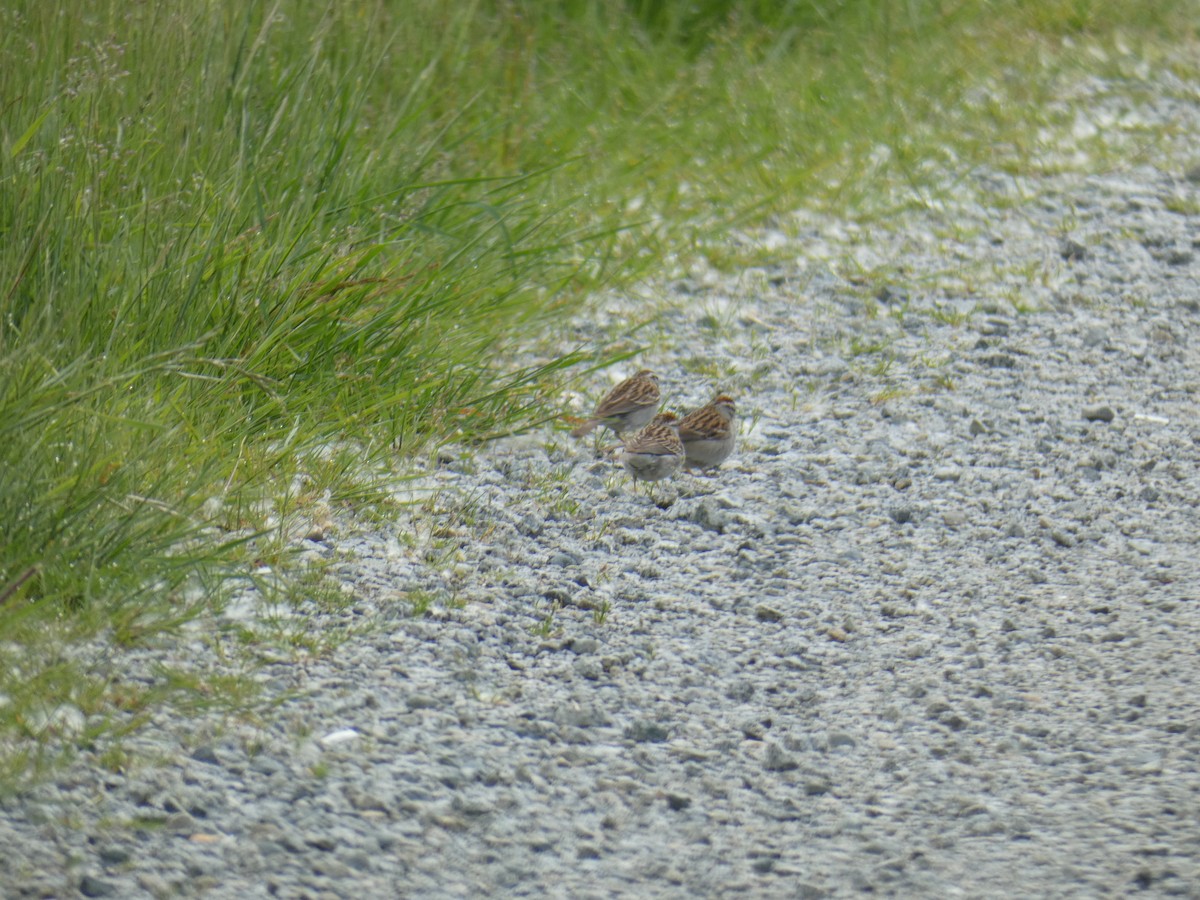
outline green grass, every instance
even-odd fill
[[[42,744],[51,755],[85,738],[48,725],[57,709],[83,712],[87,735],[115,707],[134,717],[178,694],[187,677],[164,676],[162,689],[117,697],[112,654],[171,632],[218,606],[227,588],[248,581],[262,554],[295,591],[320,590],[289,566],[288,524],[333,510],[387,515],[367,475],[450,441],[467,444],[549,422],[564,378],[638,349],[636,335],[566,354],[554,326],[601,285],[626,285],[675,254],[716,250],[724,229],[810,203],[856,212],[933,192],[926,163],[1004,160],[1010,169],[1041,167],[1037,127],[1065,123],[1031,116],[1071,72],[1110,71],[1117,64],[1084,48],[1130,46],[1143,55],[1194,36],[1195,4],[1017,0],[688,3],[582,0],[310,4],[291,0],[174,4],[17,1],[0,10],[0,675],[0,759],[17,772]]]

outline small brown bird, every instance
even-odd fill
[[[636,482],[641,481],[651,482],[665,479],[677,471],[684,461],[684,447],[679,437],[677,417],[673,413],[665,412],[656,415],[648,425],[625,441],[622,456],[623,465]]]
[[[598,404],[591,418],[572,431],[573,437],[583,437],[599,426],[606,426],[619,436],[625,432],[634,431],[647,424],[653,417],[661,401],[658,375],[650,370],[641,370],[634,375],[617,384]]]
[[[722,393],[707,405],[685,416],[678,424],[678,432],[684,448],[688,466],[716,467],[722,464],[734,450],[736,428],[734,422],[736,415],[735,400]]]

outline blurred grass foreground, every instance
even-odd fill
[[[927,158],[983,159],[997,140],[1018,144],[1053,67],[1080,64],[1070,48],[1119,40],[1135,49],[1194,30],[1195,4],[1069,0],[845,0],[650,2],[516,0],[308,3],[291,0],[208,0],[202,3],[13,0],[0,9],[0,757],[22,759],[25,746],[64,732],[83,743],[103,728],[105,710],[152,703],[154,692],[121,693],[71,649],[99,641],[118,652],[204,613],[262,550],[246,544],[289,504],[354,502],[362,466],[397,460],[449,440],[478,440],[527,428],[554,415],[548,401],[583,357],[554,344],[553,325],[601,286],[621,286],[731,226],[810,202],[849,207],[870,196],[881,176],[916,178]],[[971,86],[995,79],[992,103],[961,104]],[[877,147],[889,147],[889,173],[862,164]],[[54,711],[76,710],[88,726],[69,728]]]

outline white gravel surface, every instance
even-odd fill
[[[363,632],[327,656],[267,665],[263,690],[280,701],[257,722],[163,716],[124,742],[139,761],[125,772],[104,769],[97,749],[28,793],[0,800],[0,895],[7,897],[654,897],[737,896],[1122,897],[1135,893],[1200,897],[1200,569],[1196,405],[1200,382],[1200,185],[1180,160],[1168,158],[1102,175],[1017,176],[974,172],[948,200],[863,225],[804,212],[778,228],[729,238],[734,250],[772,260],[729,274],[697,267],[636,297],[615,298],[567,339],[602,341],[651,302],[665,309],[638,361],[660,372],[671,408],[688,408],[726,389],[744,412],[739,452],[714,475],[681,475],[650,493],[632,491],[620,466],[555,430],[464,453],[448,449],[425,481],[440,488],[426,508],[385,526],[342,521],[303,552],[332,561],[352,600],[340,613],[311,613],[310,634],[358,623]],[[1200,95],[1193,86],[1136,108],[1189,134],[1200,132]],[[120,659],[120,678],[153,678],[153,662],[207,654],[197,634]],[[1124,102],[1096,82],[1088,110],[1120,116]],[[226,612],[232,622],[261,614],[243,602]],[[610,384],[598,378],[579,413]]]

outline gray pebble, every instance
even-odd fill
[[[1111,406],[1104,404],[1092,404],[1084,407],[1082,412],[1083,418],[1089,421],[1111,422],[1115,419],[1115,414]]]
[[[666,796],[667,805],[671,810],[676,811],[686,810],[692,803],[692,799],[685,795],[673,792],[669,792]]]
[[[170,881],[154,872],[139,872],[136,881],[139,888],[152,898],[166,898],[178,895],[179,891],[177,887],[173,886]]]
[[[117,892],[116,887],[110,882],[95,877],[89,874],[85,874],[80,881],[79,886],[79,891],[83,896],[91,898],[115,896]]]
[[[604,667],[601,661],[594,657],[581,657],[574,661],[573,668],[578,675],[589,680],[597,680],[603,677],[605,673]]]
[[[1065,237],[1060,244],[1060,254],[1063,259],[1072,262],[1079,262],[1085,260],[1088,255],[1087,248],[1078,242]]]
[[[639,743],[660,743],[669,739],[669,733],[667,728],[656,722],[644,720],[636,720],[625,729],[625,737]]]
[[[760,741],[764,738],[766,731],[765,726],[760,722],[752,720],[746,720],[739,727],[741,732],[745,738],[752,740]]]
[[[710,499],[704,499],[694,506],[689,515],[690,520],[710,531],[721,533],[725,530],[729,521],[728,514]]]
[[[598,640],[592,637],[582,637],[572,641],[569,648],[575,653],[579,655],[594,654],[599,650],[600,644]]]
[[[767,744],[763,763],[766,770],[773,772],[784,772],[794,770],[800,766],[794,757],[784,752],[778,744],[772,742]]]

